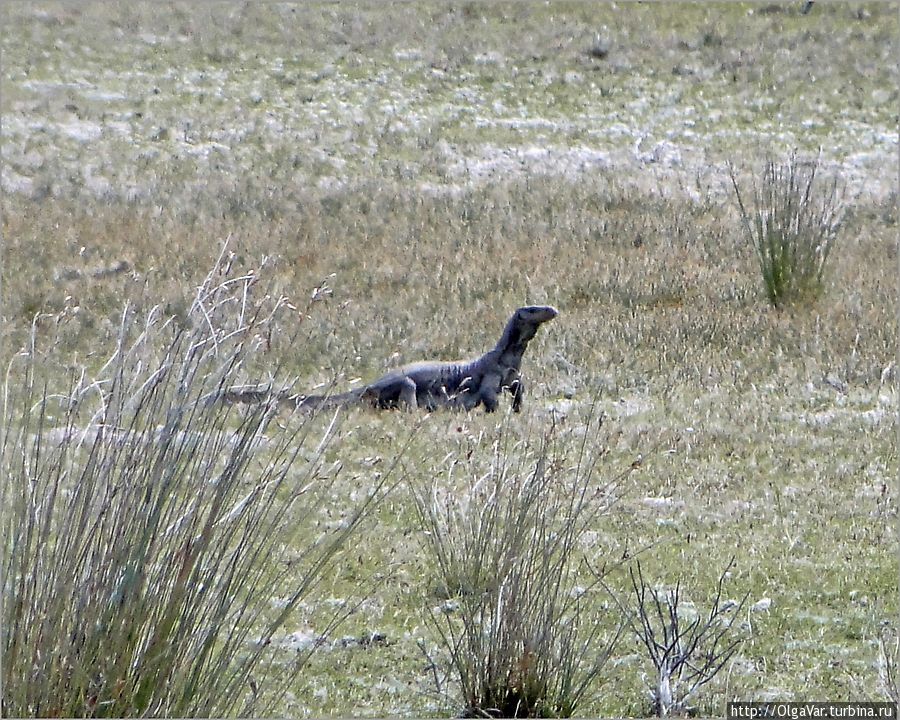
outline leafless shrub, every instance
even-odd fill
[[[900,637],[892,627],[887,626],[882,630],[879,640],[879,679],[882,691],[893,703],[900,703]]]
[[[632,632],[646,650],[653,669],[650,691],[653,713],[659,717],[693,712],[688,703],[697,690],[714,678],[736,651],[741,639],[727,637],[749,594],[740,601],[723,601],[723,583],[734,562],[733,558],[720,576],[710,610],[706,613],[687,614],[679,580],[669,592],[661,592],[645,580],[639,561],[630,571],[632,590],[631,607],[620,604]]]

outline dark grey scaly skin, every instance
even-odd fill
[[[520,374],[522,357],[528,344],[542,324],[556,317],[559,311],[549,306],[526,306],[515,310],[494,348],[474,360],[453,362],[428,361],[408,364],[391,371],[364,387],[336,395],[296,395],[285,393],[278,395],[279,404],[287,407],[305,409],[336,407],[358,402],[368,403],[377,408],[437,409],[444,406],[470,410],[482,404],[487,412],[494,412],[499,406],[499,397],[504,390],[511,394],[513,411],[520,412],[525,390]],[[262,403],[270,396],[268,390],[253,389],[230,389],[222,395],[227,402]]]

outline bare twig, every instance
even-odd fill
[[[710,610],[706,615],[698,614],[691,620],[686,620],[682,614],[683,603],[680,580],[668,592],[660,592],[646,581],[639,561],[630,569],[633,603],[630,607],[611,594],[623,613],[632,632],[644,647],[654,668],[653,684],[650,690],[654,713],[661,717],[688,711],[688,701],[698,689],[713,679],[739,647],[740,639],[727,637],[750,593],[745,595],[740,602],[723,602],[723,582],[734,563],[733,557],[720,575]]]

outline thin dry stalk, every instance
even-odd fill
[[[879,680],[882,692],[891,702],[900,703],[900,637],[894,629],[887,625],[882,631],[879,640]]]
[[[340,549],[387,490],[390,473],[385,473],[342,528],[320,539],[291,564],[276,561],[299,519],[311,516],[337,475],[323,466],[322,454],[334,437],[333,423],[320,438],[310,421],[268,435],[276,409],[272,403],[260,405],[240,416],[228,405],[200,402],[239,374],[246,352],[238,338],[251,338],[277,316],[282,300],[267,297],[249,304],[246,294],[256,277],[220,281],[215,270],[200,287],[192,309],[195,331],[178,328],[153,309],[139,325],[130,308],[124,312],[117,349],[95,381],[76,373],[65,393],[50,392],[52,382],[39,376],[52,357],[39,357],[33,347],[15,359],[4,388],[1,503],[5,542],[3,561],[3,714],[18,716],[219,716],[270,713],[308,655],[286,665],[274,662],[271,641],[301,600],[311,593]],[[289,583],[293,591],[277,613],[271,612],[271,602]]]
[[[453,598],[427,616],[441,647],[449,654],[451,671],[468,716],[520,717],[571,716],[608,659],[622,627],[613,627],[610,637],[602,637],[602,626],[589,612],[593,586],[578,588],[579,545],[586,529],[610,506],[611,487],[593,482],[600,453],[588,447],[585,437],[574,447],[556,439],[553,428],[536,443],[529,438],[517,442],[507,427],[492,442],[490,463],[486,470],[479,466],[481,442],[471,449],[468,462],[454,457],[446,476],[426,487],[412,488],[426,543],[425,549],[446,592]],[[454,475],[461,469],[468,475],[462,491]],[[600,425],[588,423],[595,432]]]
[[[653,669],[650,692],[653,713],[659,717],[692,712],[688,704],[698,690],[715,677],[737,650],[741,642],[740,638],[728,638],[731,630],[749,594],[739,602],[723,600],[723,582],[734,563],[733,557],[719,578],[709,613],[697,613],[692,620],[685,610],[680,581],[669,591],[662,593],[644,579],[639,561],[630,571],[632,590],[632,604],[630,608],[616,599],[633,633],[646,650]]]

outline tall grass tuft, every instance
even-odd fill
[[[463,715],[471,717],[571,717],[590,685],[601,672],[622,629],[617,619],[605,625],[586,611],[595,584],[578,585],[582,545],[589,527],[612,501],[611,484],[596,484],[594,471],[601,451],[587,447],[587,441],[599,428],[590,422],[582,438],[559,437],[553,429],[536,440],[532,435],[516,441],[510,427],[501,428],[495,438],[473,438],[470,447],[448,457],[449,467],[444,475],[412,488],[427,554],[433,562],[441,591],[451,598],[430,612],[427,619],[449,661],[448,676],[454,679],[464,706]]]
[[[162,316],[156,307],[142,317],[128,309],[123,315],[117,349],[94,380],[75,372],[62,393],[47,366],[56,358],[33,343],[14,359],[7,373],[2,404],[0,515],[4,524],[2,714],[21,717],[244,716],[276,712],[290,675],[299,671],[307,655],[281,663],[272,641],[299,602],[308,595],[385,488],[387,473],[341,528],[318,537],[292,562],[280,562],[294,526],[313,514],[336,474],[323,466],[322,455],[335,433],[335,424],[296,421],[283,431],[274,426],[272,403],[241,413],[215,400],[217,392],[239,372],[255,341],[264,337],[285,305],[284,299],[256,296],[257,274],[227,278],[221,260],[199,288],[184,325]],[[275,609],[273,597],[287,595],[287,601]]]
[[[773,306],[780,307],[789,302],[816,298],[821,292],[826,263],[834,246],[843,216],[843,188],[836,175],[826,180],[820,177],[820,157],[806,161],[793,152],[786,162],[780,163],[771,159],[767,160],[760,175],[752,181],[747,203],[738,183],[733,166],[728,167],[745,234],[755,249],[767,297]]]

